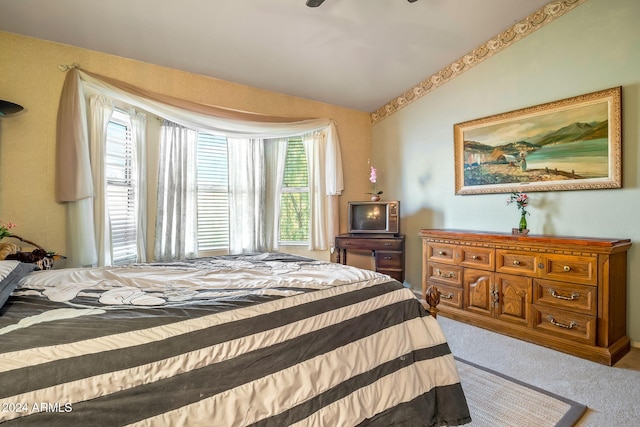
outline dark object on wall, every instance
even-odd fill
[[[17,113],[23,110],[23,107],[17,104],[8,101],[2,100],[0,100],[0,117]]]

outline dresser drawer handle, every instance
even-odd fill
[[[445,255],[445,252],[443,251],[440,251],[439,250],[438,255],[442,256]]]
[[[519,266],[521,264],[520,261],[516,260],[514,260],[513,263],[514,265]]]
[[[480,258],[476,255],[473,255],[472,258],[473,260],[477,260]]]
[[[548,315],[547,318],[550,323],[555,326],[562,328],[569,329],[573,329],[578,324],[574,321],[570,321],[572,322],[568,325],[557,322],[551,315]]]
[[[392,246],[392,243],[391,242],[387,242],[383,244],[386,246]]]
[[[385,256],[384,259],[386,260],[390,260],[393,258],[390,256]]]
[[[448,299],[453,299],[454,295],[454,294],[450,292],[449,294],[445,295],[443,295],[442,293],[441,298]]]
[[[567,265],[566,264],[563,268],[564,271],[567,272],[571,271],[571,267]]]
[[[456,275],[455,274],[454,272],[445,273],[447,274],[443,273],[442,272],[442,271],[438,269],[437,271],[436,269],[436,273],[439,277],[448,278],[452,278]]]
[[[580,295],[580,294],[576,292],[572,292],[571,296],[569,297],[563,296],[556,293],[555,289],[551,288],[549,288],[549,294],[553,297],[557,299],[564,300],[572,301],[578,299]]]

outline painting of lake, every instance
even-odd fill
[[[621,150],[620,87],[475,120],[454,125],[454,133],[456,172],[456,192],[464,194],[513,191],[526,185],[530,191],[539,191],[563,189],[616,188],[621,186]]]

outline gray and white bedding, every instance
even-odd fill
[[[461,425],[471,420],[452,355],[437,321],[426,312],[410,290],[384,275],[347,266],[277,253],[209,258],[169,264],[150,263],[121,267],[37,271],[26,274],[0,310],[0,424],[27,426],[109,425],[304,426],[420,426]]]

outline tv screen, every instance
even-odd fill
[[[361,231],[377,231],[384,232],[387,228],[387,204],[383,203],[377,204],[358,204],[352,205],[351,218],[351,229]]]

